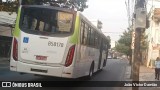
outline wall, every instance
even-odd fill
[[[153,17],[154,16],[154,12],[155,8],[160,8],[160,2],[152,1],[148,1],[147,6],[147,10],[150,23],[150,26],[147,30],[146,28],[146,33],[148,36],[148,44],[149,42],[148,51],[147,66],[149,67],[153,61],[154,59],[155,61],[156,57],[158,57],[160,54],[159,52],[160,48],[158,48],[158,44],[160,44],[160,23],[156,21]]]

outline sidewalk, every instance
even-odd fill
[[[139,81],[158,81],[156,80],[155,79],[154,69],[152,68],[148,68],[148,67],[141,65],[143,66],[140,66]],[[124,79],[126,81],[132,81],[132,79],[130,79],[131,71],[131,67],[129,64],[126,68],[126,71]],[[160,90],[160,87],[139,87],[139,90]],[[124,89],[122,90],[132,90],[132,87],[124,87]]]
[[[154,77],[155,79],[154,73],[154,69],[145,67],[146,66],[140,66],[139,80],[140,81],[155,81],[155,80]],[[126,68],[125,79],[125,81],[131,81],[130,77],[131,73],[131,66],[128,65]]]

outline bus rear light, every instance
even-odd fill
[[[17,61],[18,61],[18,43],[15,37],[13,40],[13,54],[12,55],[14,60]]]
[[[65,64],[66,68],[67,67],[71,65],[73,60],[75,49],[75,45],[71,46],[68,52]]]

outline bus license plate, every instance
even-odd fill
[[[47,56],[36,56],[36,59],[39,60],[47,60]]]

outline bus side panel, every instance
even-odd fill
[[[99,59],[100,52],[99,54],[99,49],[95,49],[94,53],[95,51],[95,55],[93,56],[94,62],[95,63],[94,66],[94,71],[95,73],[98,69]]]
[[[85,76],[89,74],[90,67],[93,60],[94,59],[90,56],[95,54],[92,54],[95,52],[93,51],[94,49],[81,44],[81,36],[82,38],[81,33],[81,29],[80,31],[81,27],[81,21],[83,17],[84,16],[79,15],[79,22],[75,24],[78,24],[79,28],[78,26],[78,36],[77,34],[78,38],[77,51],[75,55],[76,55],[75,65],[75,69],[76,73],[75,71],[75,76],[80,77]]]
[[[18,12],[17,18],[16,19],[16,23],[13,33],[13,40],[14,38],[18,41],[16,42],[19,43],[18,37],[20,36],[19,21],[20,19],[21,7],[19,7]],[[17,61],[14,60],[12,56],[13,54],[13,42],[15,41],[12,40],[11,52],[10,56],[11,54],[10,59],[10,70],[12,71],[16,71],[17,69]]]
[[[105,48],[105,44],[104,37],[101,44],[103,45],[101,45],[102,53],[101,59],[100,68],[98,69],[102,69],[103,67],[103,65],[106,59],[106,53]]]
[[[66,66],[63,66],[62,75],[62,77],[69,78],[76,78],[75,72],[76,74],[75,67],[75,61],[77,56],[76,55],[77,49],[77,45],[75,45],[75,48],[73,60],[71,65],[66,67]],[[74,45],[74,44],[68,42],[67,47],[65,51],[65,53],[63,59],[64,63],[63,61],[64,65],[65,65],[66,60],[68,53],[70,47]]]
[[[67,67],[64,67],[63,74],[62,72],[62,77],[69,77],[76,78],[88,75],[90,66],[91,65],[91,61],[90,63],[89,60],[88,52],[87,52],[89,48],[85,46],[82,46],[80,43],[80,19],[81,19],[79,15],[80,14],[77,14],[76,19],[74,34],[70,37],[68,44],[68,46],[76,45],[75,48],[74,58],[71,66]],[[82,56],[86,55],[85,56],[85,57]]]
[[[67,67],[64,66],[62,74],[62,77],[67,77],[70,78],[68,77],[76,78],[81,76],[77,73],[79,73],[79,68],[77,67],[80,67],[76,64],[77,62],[78,57],[79,59],[79,32],[80,28],[79,30],[80,26],[80,18],[78,13],[76,13],[76,18],[75,22],[74,26],[75,24],[74,28],[74,32],[72,36],[70,36],[67,47],[69,48],[70,46],[75,45],[75,48],[74,57],[71,65]],[[66,56],[67,54],[69,50],[70,49],[66,49]],[[64,60],[65,62],[66,60],[66,58],[67,56],[63,58]]]
[[[16,62],[13,58],[13,41],[15,37],[13,37],[11,50],[10,63],[10,70],[13,71],[17,71],[17,60]]]
[[[78,14],[77,17],[78,15],[79,19],[78,23],[75,23],[79,26],[78,29],[78,37],[77,50],[76,54],[75,54],[77,57],[75,61],[75,65],[76,75],[78,77],[84,76],[83,72],[82,74],[84,66],[84,65],[81,61],[81,52],[82,54],[81,49],[81,43],[80,45],[81,41],[80,42],[81,33],[80,35],[81,30],[80,32],[81,24],[81,15]]]
[[[106,51],[104,49],[102,52],[102,60],[100,69],[104,68],[103,67],[103,63],[105,62],[106,58]]]

